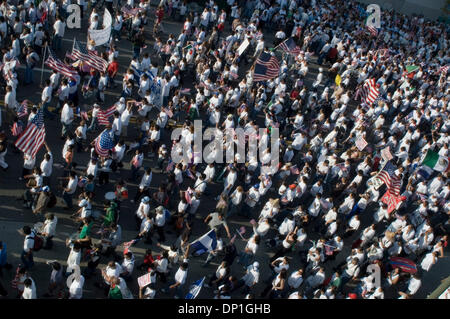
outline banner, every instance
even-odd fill
[[[140,288],[142,288],[150,284],[151,282],[151,273],[148,273],[142,276],[138,277],[138,284]]]
[[[99,30],[89,30],[89,38],[95,42],[95,46],[99,46],[104,44],[108,42],[110,38],[112,22],[112,18],[110,13],[106,8],[105,11],[103,19],[103,29]]]
[[[249,39],[245,39],[239,47],[237,53],[238,51],[238,56],[241,56],[242,54],[246,49],[249,45],[250,44],[248,40]]]

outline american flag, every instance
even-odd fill
[[[372,78],[373,79],[368,79],[364,82],[363,86],[359,88],[357,93],[356,95],[361,97],[362,98],[362,102],[368,105],[372,105],[379,96],[379,90],[376,84],[374,79]]]
[[[138,12],[145,11],[145,9],[141,8],[132,8],[130,9],[125,6],[123,7],[122,7],[121,11],[123,14],[124,20],[131,18],[132,18],[138,14]]]
[[[104,157],[108,156],[108,151],[114,148],[114,142],[112,137],[111,136],[111,130],[105,130],[96,138],[95,143],[95,150],[99,156]]]
[[[67,51],[65,56],[67,56],[65,57],[71,60],[75,61],[77,60],[73,55],[72,53],[68,52]]]
[[[375,51],[374,58],[376,60],[377,60],[379,56],[380,58],[385,59],[389,57],[390,55],[390,50],[386,48],[384,49],[379,49]]]
[[[27,154],[31,155],[32,158],[35,158],[37,153],[43,145],[45,140],[46,132],[45,133],[44,117],[42,109],[39,109],[36,116],[33,118],[24,131],[19,137],[15,143],[15,145],[18,149]]]
[[[116,110],[116,105],[114,105],[112,106],[106,110],[100,110],[97,115],[98,123],[101,125],[106,125],[110,124],[109,119],[114,113]]]
[[[298,165],[295,165],[291,167],[290,170],[291,174],[298,175],[300,174],[300,171],[298,167],[296,166]]]
[[[75,76],[79,73],[70,66],[64,63],[55,56],[49,48],[49,56],[45,62],[46,65],[50,68],[57,71],[57,72],[62,74],[72,79],[75,79]]]
[[[11,132],[13,136],[17,136],[21,134],[23,130],[23,126],[18,122],[14,122],[12,128],[11,127]]]
[[[26,116],[28,113],[28,105],[29,101],[28,100],[24,100],[19,106],[17,110],[17,116],[20,118]]]
[[[257,58],[256,64],[254,70],[253,78],[255,82],[268,80],[278,76],[280,68],[277,58],[273,55],[269,53],[262,52],[258,59]]]
[[[373,37],[377,37],[378,35],[378,29],[372,26],[367,26],[367,29]]]
[[[295,42],[291,37],[280,44],[279,47],[283,49],[286,52],[295,56],[299,54],[301,50],[295,43]]]
[[[77,59],[85,62],[90,66],[95,69],[103,72],[107,69],[108,65],[108,62],[102,58],[98,56],[93,52],[88,51],[86,47],[85,46],[80,44],[76,39],[72,50],[72,56]]]
[[[445,66],[440,67],[439,71],[436,73],[441,73],[445,75],[450,67],[450,64]]]
[[[134,239],[128,242],[125,242],[123,243],[124,251],[123,253],[125,254],[128,253],[130,247],[136,243],[140,241],[140,238],[136,239]]]
[[[170,158],[168,164],[166,168],[166,172],[169,172],[174,168],[175,164]]]
[[[80,111],[80,117],[85,120],[88,121],[89,119],[89,117],[86,111]]]
[[[377,176],[377,177],[385,183],[388,189],[388,192],[392,194],[393,195],[398,196],[400,193],[401,184],[402,182],[400,177],[395,174],[396,167],[389,161],[385,164],[385,165],[381,171]]]

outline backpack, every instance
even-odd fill
[[[34,238],[33,236],[34,244],[34,245],[32,249],[34,251],[39,251],[43,246],[44,241],[43,238],[34,233]],[[27,237],[30,238],[32,237]]]
[[[47,208],[51,208],[55,206],[57,202],[57,199],[54,193],[51,192],[49,196],[50,198],[48,203],[47,204]]]

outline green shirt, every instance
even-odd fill
[[[104,225],[106,226],[110,226],[115,220],[115,210],[110,207],[110,208],[107,209],[105,218],[104,219]]]
[[[109,299],[123,299],[122,294],[118,286],[117,286],[113,288],[110,288],[108,296]]]
[[[87,225],[84,225],[80,233],[79,238],[79,239],[83,239],[90,235],[93,223],[92,222]]]

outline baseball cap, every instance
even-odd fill
[[[51,191],[50,190],[49,186],[44,186],[42,189],[42,191],[47,192]]]
[[[142,198],[141,202],[146,203],[147,203],[151,200],[150,199],[148,196],[144,196],[146,197]]]
[[[259,262],[255,261],[253,264],[253,268],[258,269],[259,267]]]

